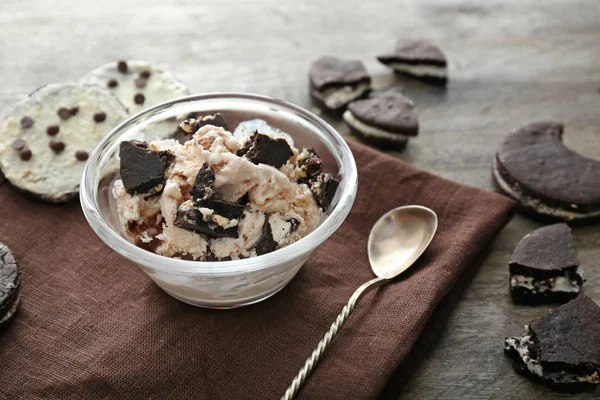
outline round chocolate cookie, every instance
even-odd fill
[[[91,71],[81,78],[82,81],[92,83],[107,88],[126,106],[130,114],[134,114],[142,110],[159,103],[189,94],[188,88],[173,75],[162,68],[145,61],[129,60],[108,63]]]
[[[14,318],[17,311],[19,303],[20,284],[21,278],[20,270],[14,257],[6,245],[0,242],[0,331]]]
[[[82,173],[89,155],[104,136],[127,116],[124,106],[108,91],[98,86],[73,83],[47,85],[34,92],[25,100],[17,104],[7,116],[0,130],[0,166],[7,180],[15,187],[42,200],[52,202],[64,202],[75,196],[78,192]]]
[[[344,120],[353,132],[365,141],[385,149],[402,149],[406,144],[409,138],[418,134],[419,126],[418,117],[413,109],[414,105],[412,101],[397,90],[387,92],[381,92],[369,98],[351,102],[343,116]]]
[[[600,217],[600,161],[585,157],[565,147],[562,141],[564,125],[559,122],[537,122],[522,127],[509,134],[497,151],[494,168],[494,176],[499,187],[511,197],[517,200],[526,209],[541,215],[569,221],[596,217]]]

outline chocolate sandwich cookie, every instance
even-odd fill
[[[82,81],[92,83],[107,88],[126,106],[131,115],[142,110],[159,103],[189,94],[188,88],[173,75],[162,68],[145,61],[131,60],[121,60],[103,65],[91,71],[81,78]]]
[[[365,99],[352,102],[342,116],[352,132],[365,141],[382,148],[399,150],[405,147],[409,138],[418,135],[419,129],[418,117],[413,108],[414,104],[410,99],[398,92],[381,94]]]
[[[558,122],[537,122],[522,127],[510,133],[499,148],[496,154],[493,173],[498,186],[511,197],[518,201],[524,209],[542,216],[569,221],[600,217],[600,161],[585,157],[565,147],[562,141],[563,131],[563,124]]]
[[[78,194],[82,173],[89,155],[104,136],[127,116],[124,106],[108,91],[98,86],[74,83],[47,85],[37,90],[10,111],[0,130],[0,168],[13,186],[40,199],[51,202],[65,202]]]
[[[310,93],[315,104],[321,108],[335,112],[342,112],[349,103],[366,95],[371,90],[371,79],[364,66],[361,61],[340,59],[335,57],[326,56],[317,60],[311,65],[309,73]]]
[[[445,84],[447,80],[447,62],[446,57],[442,51],[436,46],[430,43],[419,40],[399,40],[393,52],[381,55],[377,57],[380,62],[389,67],[398,73],[403,73],[432,83]]]
[[[517,372],[548,385],[558,391],[573,393],[588,391],[594,391],[600,383],[600,308],[595,302],[585,295],[581,295],[576,299],[552,311],[547,315],[530,323],[524,336],[507,338],[505,342],[505,354],[514,359],[514,367]]]
[[[268,135],[257,133],[250,136],[243,146],[238,152],[237,156],[244,157],[255,164],[264,164],[272,166],[276,168],[280,168],[288,162],[288,161],[294,154],[288,142],[282,138],[274,138]]]
[[[571,231],[568,225],[563,222],[538,229],[524,237],[517,246],[509,262],[510,276],[510,292],[514,302],[529,304],[556,303],[564,303],[578,296],[585,281],[583,266],[580,265]]]
[[[21,276],[19,268],[15,258],[6,245],[0,242],[0,331],[10,323],[16,314],[19,305],[20,295],[20,288]]]

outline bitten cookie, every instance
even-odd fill
[[[34,92],[25,100],[17,104],[7,117],[0,129],[0,167],[7,179],[15,187],[42,200],[56,203],[66,201],[77,195],[83,170],[89,154],[107,133],[127,116],[124,106],[108,91],[98,86],[73,83],[47,85]]]
[[[552,311],[547,315],[531,323],[526,327],[527,333],[521,337],[510,337],[505,340],[505,354],[514,360],[514,367],[517,372],[548,385],[556,390],[566,392],[575,393],[595,390],[600,381],[600,307],[587,296],[581,295],[576,299]]]
[[[388,53],[378,56],[377,59],[382,63],[398,73],[403,73],[432,83],[445,84],[447,80],[447,62],[445,54],[435,45],[419,40],[399,40],[393,52]]]
[[[311,65],[309,73],[310,93],[312,98],[316,105],[323,109],[329,110],[333,112],[342,112],[349,103],[366,95],[371,90],[371,79],[362,62],[355,60],[345,60],[334,57],[326,56],[317,60]]]
[[[344,113],[343,118],[353,133],[365,141],[382,148],[399,150],[405,147],[409,138],[418,135],[419,129],[418,117],[413,108],[414,102],[396,90],[377,94],[369,98],[352,102]]]
[[[568,225],[563,222],[538,229],[524,237],[517,246],[509,262],[510,276],[510,290],[513,300],[518,303],[533,304],[566,302],[578,296],[585,281],[583,266],[580,265],[571,231]]]
[[[19,268],[15,258],[6,245],[0,242],[0,331],[4,328],[11,322],[15,315],[19,305],[21,276]]]
[[[145,61],[129,60],[108,63],[91,71],[83,77],[81,81],[92,83],[108,89],[126,106],[130,114],[134,114],[142,110],[159,103],[189,94],[188,88],[173,75],[162,68]]]
[[[523,208],[543,216],[569,221],[596,217],[600,217],[600,161],[585,157],[565,147],[562,140],[564,126],[559,122],[537,122],[522,127],[509,134],[499,148],[496,154],[493,173],[498,186],[511,197],[520,202]]]

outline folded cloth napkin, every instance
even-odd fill
[[[278,294],[256,305],[225,311],[201,309],[179,302],[161,291],[138,267],[109,249],[90,229],[77,203],[57,206],[27,200],[7,185],[0,187],[0,240],[13,250],[22,268],[22,300],[20,314],[0,337],[0,398],[89,399],[278,399],[355,289],[373,276],[368,264],[367,239],[371,226],[385,212],[401,205],[418,204],[432,208],[440,217],[437,235],[419,261],[398,281],[370,293],[360,303],[301,392],[300,399],[375,399],[412,348],[436,305],[510,218],[513,202],[497,194],[457,184],[412,167],[396,159],[358,144],[351,145],[359,170],[359,193],[350,215],[340,229],[315,252],[291,283]]]

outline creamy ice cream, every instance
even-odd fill
[[[246,258],[270,252],[299,240],[314,230],[319,225],[339,183],[329,175],[322,172],[322,164],[312,150],[299,151],[285,140],[271,135],[258,133],[235,136],[221,127],[209,125],[200,127],[183,145],[174,139],[150,142],[122,142],[121,147],[121,179],[114,182],[113,193],[117,201],[118,213],[124,232],[139,246],[164,256],[198,260],[222,260]],[[319,166],[307,169],[307,159]],[[194,125],[194,120],[186,120],[186,129]],[[310,172],[298,177],[298,169]]]

